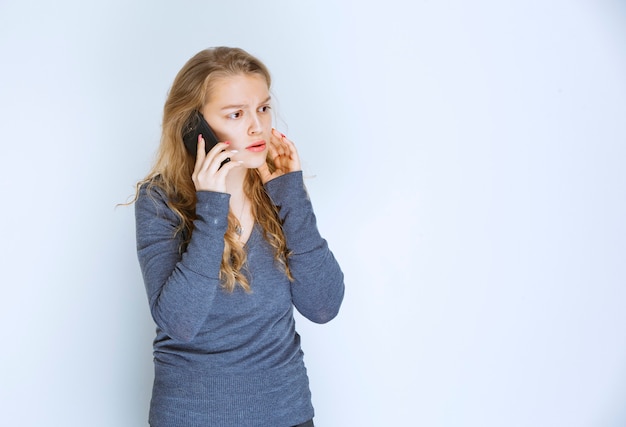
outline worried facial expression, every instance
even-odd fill
[[[233,160],[243,161],[243,166],[250,168],[256,168],[262,165],[265,161],[272,128],[272,121],[269,89],[265,78],[258,74],[237,74],[237,75],[220,78],[213,82],[208,100],[201,111],[203,115],[216,135],[219,141],[230,141],[230,149],[239,151],[232,156]]]

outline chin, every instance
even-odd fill
[[[262,158],[256,159],[250,159],[249,161],[245,162],[245,166],[250,169],[256,169],[260,167],[266,163],[266,158],[264,155]]]

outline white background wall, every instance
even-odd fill
[[[210,2],[206,1],[0,1],[1,284],[0,311],[0,424],[20,426],[145,426],[152,377],[151,348],[153,329],[134,250],[134,209],[115,206],[133,193],[133,184],[147,172],[158,142],[162,104],[176,72],[197,50],[216,45],[241,46],[265,61],[274,75],[281,130],[298,142],[320,226],[345,271],[347,291],[341,315],[325,327],[299,321],[320,426],[584,426],[613,427],[626,425],[626,262],[626,5],[616,0],[337,1]]]

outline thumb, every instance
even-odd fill
[[[271,180],[272,175],[271,174],[266,161],[262,165],[257,168],[258,171],[260,176],[263,183],[264,184]]]

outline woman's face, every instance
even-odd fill
[[[238,150],[238,153],[232,156],[233,160],[243,161],[243,166],[250,168],[257,168],[265,162],[267,151],[267,145],[270,139],[272,122],[269,88],[264,77],[258,74],[239,74],[232,76],[221,78],[213,82],[208,101],[204,106],[201,112],[220,141],[229,141],[231,150]]]

